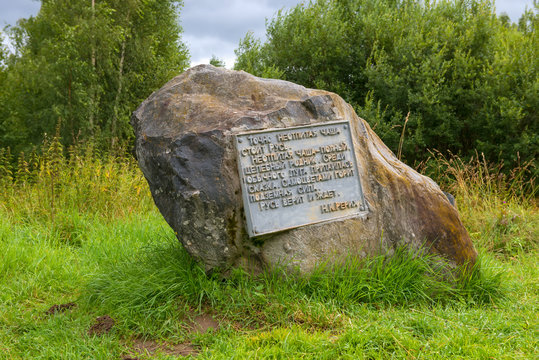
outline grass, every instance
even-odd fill
[[[462,219],[477,247],[499,256],[511,257],[523,252],[529,252],[537,249],[539,242],[539,218],[536,201],[539,187],[536,183],[536,179],[532,177],[534,164],[530,162],[513,169],[507,173],[503,173],[503,164],[494,165],[490,164],[480,155],[466,161],[454,155],[447,157],[439,153],[432,153],[431,159],[420,165],[420,171],[427,174],[437,181],[444,190],[454,194],[457,199],[457,206]]]
[[[456,196],[459,210],[480,254],[481,266],[469,272],[466,277],[450,279],[429,256],[419,256],[402,248],[392,258],[348,259],[338,269],[322,264],[310,277],[299,277],[277,270],[254,277],[235,269],[227,279],[217,274],[207,275],[186,253],[153,205],[143,178],[132,160],[120,154],[98,154],[89,146],[69,150],[71,156],[65,157],[52,140],[45,145],[47,157],[34,157],[34,165],[11,167],[0,157],[0,181],[9,182],[0,197],[0,359],[118,359],[129,357],[160,359],[177,358],[169,349],[175,344],[182,344],[195,350],[199,359],[292,358],[315,359],[458,358],[497,359],[534,358],[539,351],[539,280],[537,230],[538,215],[533,182],[519,175],[500,180],[494,169],[481,162],[467,162],[439,157],[423,167],[435,177],[437,169],[450,179],[435,179]],[[111,331],[99,336],[88,332],[98,316],[110,315],[116,322]],[[194,326],[201,314],[219,322],[219,329],[197,333]],[[76,307],[64,312],[46,313],[53,304],[76,303]],[[156,346],[135,350],[143,340],[149,341]]]

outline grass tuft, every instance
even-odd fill
[[[448,269],[430,255],[402,247],[397,249],[391,257],[379,256],[366,259],[351,257],[337,266],[322,264],[309,276],[290,275],[275,269],[255,277],[240,269],[234,269],[229,278],[222,278],[218,274],[208,275],[202,269],[171,236],[168,242],[160,241],[145,248],[138,254],[103,268],[103,272],[91,279],[81,298],[88,306],[97,308],[123,321],[123,329],[127,332],[160,334],[160,336],[169,336],[181,330],[170,319],[180,320],[208,308],[223,314],[241,314],[258,319],[258,326],[272,326],[272,320],[258,314],[273,314],[276,308],[286,315],[276,323],[287,323],[293,318],[305,318],[305,314],[295,306],[299,303],[330,303],[340,312],[361,304],[365,304],[379,308],[395,306],[431,306],[437,303],[458,303],[491,305],[504,298],[501,282],[501,273],[494,271],[485,264],[479,265],[466,272],[466,276],[448,280]],[[234,322],[234,315],[229,320]]]

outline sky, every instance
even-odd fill
[[[234,50],[238,47],[240,39],[244,37],[248,31],[252,31],[256,37],[265,40],[265,22],[273,17],[279,9],[288,9],[307,0],[184,0],[184,5],[180,13],[180,21],[184,31],[182,37],[190,52],[192,66],[203,63],[208,63],[211,57],[215,56],[225,62],[228,69],[233,67],[235,57]],[[32,0],[0,0],[0,29],[9,24],[14,25],[19,18],[34,16],[39,12],[40,1]],[[533,8],[533,0],[496,0],[496,9],[498,14],[507,13],[513,22],[517,22],[526,7]]]

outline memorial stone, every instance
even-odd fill
[[[246,73],[201,64],[175,78],[153,94],[134,112],[132,119],[136,137],[136,154],[157,206],[188,252],[210,269],[240,266],[254,270],[280,265],[294,271],[308,272],[322,261],[340,259],[347,256],[389,253],[401,243],[417,248],[423,246],[454,265],[475,262],[477,254],[455,208],[435,183],[399,161],[361,118],[337,94],[305,88],[289,82],[257,78]]]

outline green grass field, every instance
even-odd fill
[[[441,280],[428,258],[418,258],[403,250],[389,260],[380,257],[361,262],[351,258],[347,266],[333,272],[322,269],[309,278],[297,278],[276,272],[254,278],[237,269],[226,279],[216,274],[208,276],[183,250],[153,204],[144,180],[133,161],[123,156],[100,155],[90,148],[72,150],[67,158],[51,142],[44,157],[27,157],[12,169],[0,160],[0,299],[0,359],[170,359],[185,355],[205,359],[385,359],[389,358],[424,359],[470,358],[485,359],[534,359],[539,353],[539,216],[535,200],[536,186],[516,173],[506,178],[482,163],[464,163],[456,158],[434,160],[436,166],[444,166],[449,179],[443,186],[455,194],[460,212],[480,254],[481,267],[466,278],[449,283]],[[434,174],[432,162],[425,169]]]

